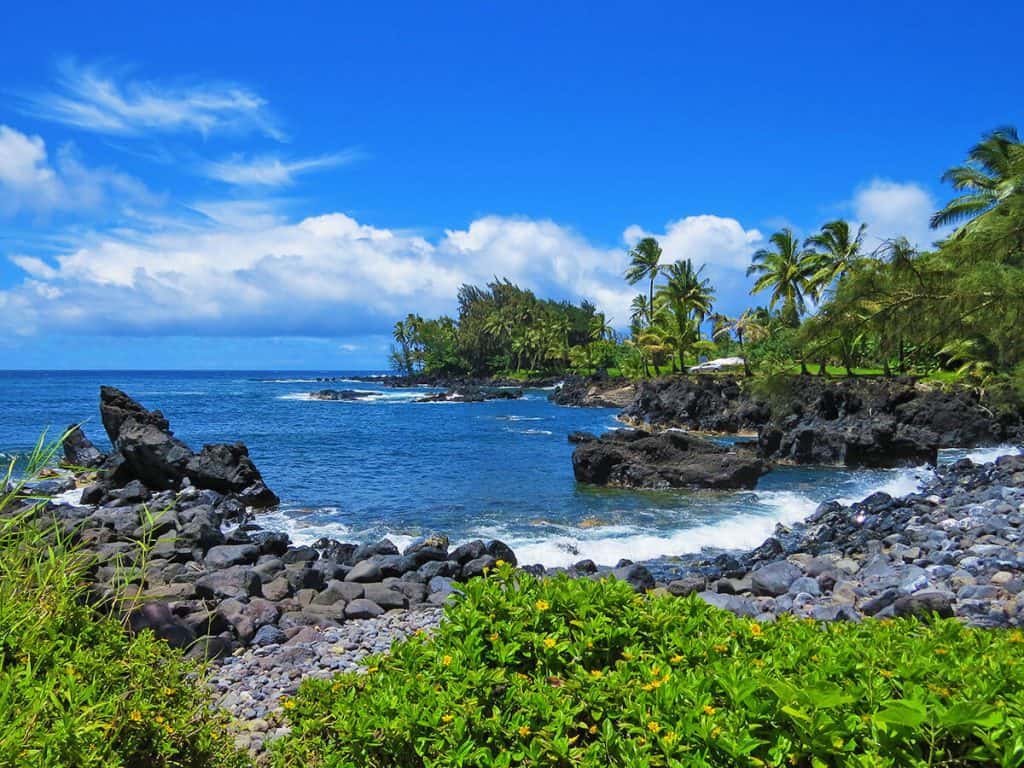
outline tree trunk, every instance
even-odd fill
[[[824,358],[822,358],[819,363],[819,368],[818,375],[821,377],[825,377],[827,374],[827,369],[826,362]]]
[[[801,371],[801,375],[809,375],[809,371],[806,365],[806,361],[803,359],[800,360]]]

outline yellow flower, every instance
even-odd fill
[[[710,737],[716,740],[721,733],[721,728],[716,726],[712,730],[710,733]]]
[[[880,670],[879,673],[881,676],[887,679],[891,679],[893,677],[894,673],[888,670]]]
[[[496,642],[498,641],[500,636],[496,631],[489,636],[490,641],[492,642]]]
[[[374,673],[374,672],[378,671],[378,667],[376,666],[372,666],[368,668],[367,669],[367,673],[370,674]]]
[[[442,660],[442,664],[445,666],[450,666],[453,660],[451,656],[447,654],[443,656]]]
[[[661,727],[659,723],[655,721],[649,721],[647,724],[647,728],[650,732],[654,733],[658,733],[660,731]]]
[[[531,732],[529,727],[525,725],[519,727],[518,732],[520,736],[524,738],[528,736]]]
[[[454,718],[454,716],[450,714],[446,714],[441,717],[442,722],[447,723],[451,723]]]
[[[165,731],[168,735],[172,735],[174,733],[174,729],[170,724],[166,724],[163,726]]]
[[[289,698],[282,701],[282,706],[286,709],[292,709],[296,706],[294,700]]]
[[[173,696],[176,692],[175,688],[164,687],[162,691],[163,695],[168,697]]]
[[[1024,643],[1024,634],[1019,630],[1015,630],[1010,633],[1008,638],[1009,642],[1017,644]]]
[[[595,723],[588,728],[590,734],[597,734],[598,732],[598,727]]]
[[[753,636],[758,637],[762,635],[762,630],[761,626],[757,623],[752,623],[750,626],[750,631]]]
[[[660,673],[660,667],[656,665],[652,667],[651,672],[651,676],[653,677],[657,677]]]
[[[545,638],[543,642],[545,647],[549,649],[553,648],[557,644],[554,638],[549,637]]]
[[[497,567],[501,567],[505,565],[507,563],[502,559],[497,559],[495,563],[496,568]]]
[[[713,646],[714,650],[719,653],[724,653],[728,650],[728,646],[720,643]]]
[[[669,661],[673,664],[677,664],[683,661],[684,657],[680,655],[676,654],[677,655],[672,656]]]
[[[598,669],[594,669],[590,671],[590,675],[595,678],[600,678],[604,675],[603,674],[602,670]]]
[[[164,717],[160,715],[157,715],[154,719],[157,724],[162,724],[164,721]]]
[[[717,711],[715,707],[706,704],[703,708],[704,713],[709,716],[714,715]]]
[[[935,652],[936,655],[946,655],[948,654],[948,650],[944,648],[936,648],[934,652]]]
[[[540,599],[535,602],[535,608],[539,611],[545,611],[549,609],[550,605],[548,601]]]
[[[673,743],[676,739],[676,732],[670,731],[664,734],[662,738],[664,742],[669,744]]]
[[[142,719],[142,713],[136,709],[131,711],[129,715],[130,720],[134,722],[140,722]]]

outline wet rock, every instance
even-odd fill
[[[633,430],[616,430],[601,436],[598,440],[580,443],[575,448],[572,459],[576,481],[592,484],[636,488],[701,488],[724,489],[753,488],[767,467],[752,451],[740,447],[730,449],[699,437],[680,432],[669,432],[653,435]]]
[[[645,566],[638,564],[632,564],[614,569],[612,572],[616,579],[627,582],[636,592],[644,592],[655,588],[655,580],[652,574]]]
[[[86,436],[78,425],[72,425],[68,429],[63,441],[62,446],[66,463],[74,467],[92,468],[97,467],[102,463],[105,457]]]

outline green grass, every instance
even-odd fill
[[[12,516],[20,483],[0,499],[0,761],[0,766],[72,766],[86,768],[111,766],[225,768],[247,764],[234,749],[223,718],[209,711],[210,698],[197,679],[201,670],[148,632],[132,638],[118,621],[98,613],[88,605],[85,572],[89,559],[60,536],[56,525],[42,517],[41,506]],[[29,476],[53,455],[39,448],[27,462]]]
[[[491,766],[849,766],[1020,766],[1024,761],[1024,636],[1019,632],[973,630],[951,620],[929,624],[908,620],[823,625],[787,617],[763,626],[710,607],[696,598],[639,597],[623,582],[535,578],[506,568],[469,584],[433,639],[418,637],[394,647],[391,656],[368,660],[368,674],[305,681],[295,699],[285,703],[293,731],[273,748],[276,766],[392,767]]]

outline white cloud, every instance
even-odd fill
[[[174,132],[196,132],[205,136],[218,131],[256,131],[279,140],[284,139],[267,108],[267,102],[256,93],[238,84],[215,82],[184,84],[166,84],[123,78],[69,61],[62,64],[56,90],[29,98],[26,110],[37,117],[105,134],[133,135],[151,131]]]
[[[0,213],[14,214],[23,209],[33,210],[51,208],[57,205],[64,193],[62,184],[55,171],[49,164],[44,141],[40,136],[27,136],[5,125],[0,125],[0,195]]]
[[[634,224],[623,232],[623,239],[631,248],[641,237],[654,236],[663,248],[662,264],[690,258],[696,267],[702,266],[715,287],[719,302],[727,311],[737,311],[749,288],[745,273],[754,251],[763,245],[764,237],[758,229],[745,229],[737,219],[708,214],[687,217],[667,223],[664,233],[651,233]]]
[[[920,185],[913,182],[902,183],[876,178],[856,191],[852,203],[853,213],[857,220],[868,224],[868,246],[873,247],[884,240],[904,236],[919,248],[925,249],[949,232],[929,229],[929,219],[938,206],[932,195]]]
[[[65,145],[58,150],[55,164],[51,164],[44,140],[38,136],[29,136],[5,125],[0,125],[0,215],[13,215],[23,211],[40,212],[59,210],[94,210],[106,205],[112,200],[126,200],[151,206],[158,201],[142,183],[127,175],[110,169],[89,167],[81,163],[72,145]]]
[[[42,260],[36,257],[15,254],[10,257],[10,261],[20,268],[30,276],[42,279],[53,279],[59,277],[59,272]]]
[[[333,213],[289,223],[258,204],[197,206],[209,217],[199,222],[193,217],[172,228],[164,219],[155,230],[123,229],[114,234],[93,234],[75,249],[49,261],[21,254],[11,260],[27,273],[25,281],[0,294],[4,306],[18,306],[17,328],[70,333],[342,336],[388,332],[394,319],[410,311],[431,315],[454,311],[457,290],[465,282],[480,284],[506,276],[546,297],[592,300],[620,324],[625,324],[630,291],[621,278],[625,263],[624,249],[599,249],[566,228],[551,222],[489,216],[472,222],[466,229],[450,230],[436,243],[413,234],[367,226],[344,214]]]
[[[264,156],[248,159],[238,155],[228,160],[207,163],[202,170],[204,175],[231,184],[242,186],[286,186],[292,184],[299,175],[338,166],[351,162],[356,156],[355,152],[348,151],[328,155],[288,161],[275,156]]]

